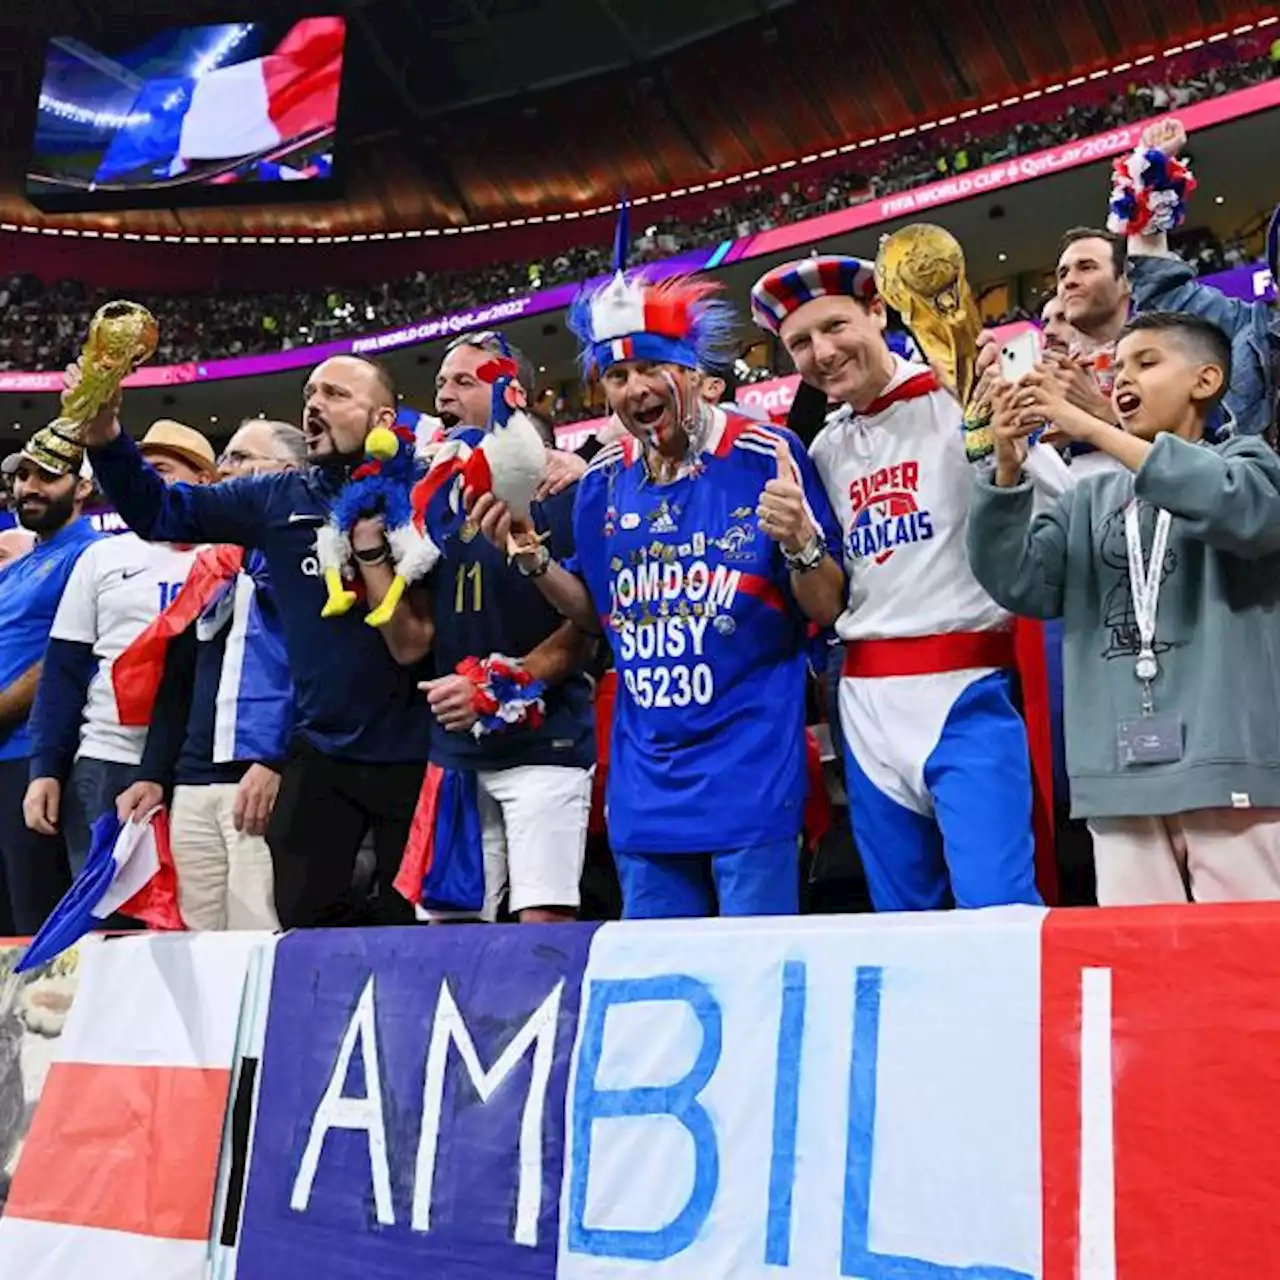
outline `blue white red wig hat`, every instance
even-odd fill
[[[717,282],[683,274],[656,280],[641,270],[626,272],[629,212],[625,202],[621,207],[614,251],[614,276],[600,286],[582,288],[569,309],[567,324],[580,342],[580,362],[587,377],[623,360],[643,360],[697,369],[733,360],[736,322],[732,307],[717,295],[722,287]]]
[[[852,297],[869,303],[876,295],[873,263],[853,257],[827,255],[811,257],[782,264],[763,275],[754,285],[751,296],[752,316],[757,325],[776,334],[786,317],[809,301],[826,296]]]

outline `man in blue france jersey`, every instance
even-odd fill
[[[710,282],[681,277],[657,283],[620,272],[602,288],[581,293],[569,316],[588,372],[601,375],[609,402],[629,434],[597,454],[580,484],[574,513],[575,557],[558,565],[547,546],[515,528],[516,564],[539,584],[548,601],[582,628],[605,628],[621,679],[613,730],[607,818],[628,918],[723,915],[783,914],[798,911],[798,843],[805,797],[805,638],[810,620],[828,626],[839,613],[845,582],[835,555],[840,540],[815,472],[795,438],[705,402],[699,370],[723,362],[732,340],[733,316]],[[512,535],[510,514],[483,498],[471,514],[499,546]]]
[[[294,732],[267,836],[273,860],[276,909],[283,927],[305,927],[365,920],[387,924],[411,921],[411,909],[391,888],[409,831],[429,751],[431,718],[424,715],[416,683],[429,672],[399,667],[360,610],[322,621],[320,614],[327,598],[316,553],[316,537],[350,472],[362,461],[365,438],[374,427],[394,425],[397,399],[386,369],[360,356],[328,358],[313,370],[304,388],[303,425],[310,467],[297,471],[244,477],[202,488],[180,484],[166,489],[122,430],[111,407],[88,427],[89,453],[101,485],[129,526],[147,538],[234,544],[263,551],[275,595],[295,692]],[[372,829],[377,864],[375,891],[368,910],[351,902],[353,871],[361,842]]]
[[[494,920],[505,891],[510,912],[524,924],[573,920],[578,907],[595,750],[591,690],[580,666],[590,644],[578,629],[562,620],[532,584],[469,523],[444,543],[434,573],[402,602],[385,633],[394,657],[412,664],[431,652],[437,676],[423,686],[434,720],[431,757],[433,765],[474,775],[484,866],[483,920]],[[476,371],[499,355],[508,355],[531,381],[531,366],[522,354],[491,332],[454,343],[437,374],[437,412],[456,427],[491,423],[493,389]],[[545,686],[541,723],[517,723],[495,733],[478,733],[477,683],[458,668],[502,654]],[[388,550],[380,520],[358,523],[351,538],[370,603],[380,602],[391,583]],[[573,553],[572,489],[532,504],[534,521],[560,555]],[[457,853],[436,848],[436,858]]]
[[[92,492],[92,481],[82,470],[82,449],[46,428],[3,462],[3,472],[12,489],[13,503],[22,531],[35,538],[35,547],[20,559],[7,564],[0,573],[0,936],[35,932],[70,884],[66,855],[61,836],[42,835],[28,829],[22,806],[28,783],[31,746],[28,721],[40,677],[45,649],[63,591],[78,559],[99,538],[82,511]]]

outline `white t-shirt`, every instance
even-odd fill
[[[998,630],[1012,625],[1010,615],[996,604],[975,579],[969,565],[965,538],[974,476],[964,450],[960,405],[946,392],[938,390],[894,402],[871,416],[837,411],[814,441],[810,452],[843,533],[845,566],[849,577],[849,601],[835,628],[843,640],[913,637],[961,631]],[[885,394],[928,370],[895,357],[897,366]]]
[[[146,739],[146,727],[121,727],[111,679],[112,663],[173,599],[185,581],[199,548],[179,549],[167,544],[149,544],[129,532],[94,542],[80,556],[66,585],[51,631],[51,638],[92,646],[98,665],[89,687],[76,757],[139,765]]]

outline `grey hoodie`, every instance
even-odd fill
[[[969,555],[976,577],[997,602],[1021,616],[1064,618],[1064,721],[1073,813],[1080,817],[1162,815],[1213,807],[1280,807],[1280,458],[1258,437],[1239,437],[1218,445],[1191,444],[1168,434],[1159,436],[1139,472],[1103,472],[1081,482],[1033,520],[1031,485],[997,489],[990,469],[978,471],[968,530]],[[1124,514],[1135,492],[1140,500],[1144,558],[1149,555],[1157,507],[1173,514],[1158,604],[1155,643],[1161,670],[1152,687],[1156,713],[1179,715],[1184,732],[1182,757],[1177,763],[1119,766],[1117,723],[1141,715],[1141,685],[1133,672],[1139,641],[1129,581]]]

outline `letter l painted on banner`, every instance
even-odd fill
[[[884,970],[878,966],[856,968],[852,1057],[850,1074],[841,1267],[841,1275],[862,1280],[1035,1280],[1029,1275],[1014,1269],[979,1264],[954,1266],[901,1255],[877,1254],[869,1248],[870,1204],[874,1153],[880,1014]]]

